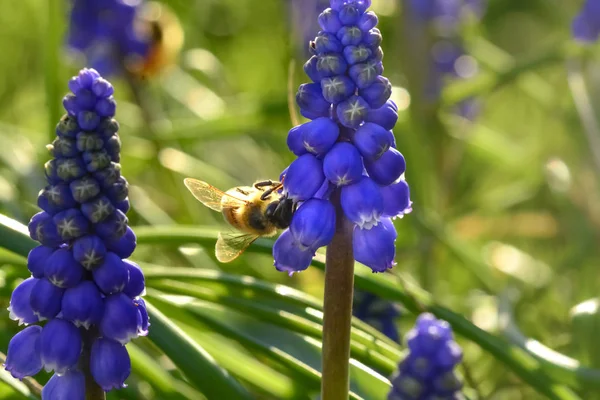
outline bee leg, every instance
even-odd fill
[[[264,192],[261,196],[260,198],[261,200],[265,200],[274,192],[280,190],[283,185],[282,183],[278,182],[272,182],[272,187]]]
[[[254,186],[256,189],[261,189],[262,187],[269,186],[273,186],[274,184],[275,183],[271,180],[267,180],[263,181],[260,181],[255,183]]]
[[[244,195],[248,196],[250,193],[238,187],[237,189],[236,187],[236,190]]]

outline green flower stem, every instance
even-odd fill
[[[324,307],[321,396],[321,400],[347,400],[349,393],[349,367],[351,326],[354,274],[354,264],[352,244],[352,225],[345,216],[341,208],[339,191],[336,191],[332,197],[332,201],[336,208],[336,230],[332,242],[327,246],[325,274]]]
[[[98,333],[95,329],[85,330],[82,329],[83,345],[83,350],[81,356],[81,363],[85,377],[86,396],[85,400],[105,400],[106,396],[104,391],[94,380],[90,370],[90,365],[91,347],[94,341],[98,337]]]

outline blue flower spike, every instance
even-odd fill
[[[288,133],[287,146],[297,157],[283,173],[283,195],[294,202],[296,209],[289,229],[282,233],[273,248],[274,264],[277,270],[292,273],[306,270],[318,248],[329,245],[335,232],[336,214],[329,197],[336,190],[341,191],[341,206],[345,215],[354,225],[354,259],[371,268],[372,272],[384,272],[394,265],[396,233],[391,219],[411,211],[408,186],[404,178],[406,166],[404,158],[396,146],[392,130],[398,118],[398,107],[390,99],[392,84],[383,74],[381,43],[381,33],[376,27],[379,18],[369,9],[371,2],[367,0],[330,0],[330,6],[319,15],[318,22],[321,28],[311,46],[313,54],[303,67],[311,82],[300,85],[295,99],[302,115],[312,121],[293,127]]]
[[[462,384],[454,371],[456,366],[462,361],[462,350],[455,340],[451,329],[447,321],[439,320],[429,313],[424,313],[418,317],[415,326],[406,336],[406,340],[409,351],[407,356],[399,363],[399,369],[391,380],[392,388],[388,395],[387,400],[413,399],[418,400],[423,400],[436,398],[445,399],[459,398],[462,388]]]
[[[118,125],[114,119],[115,107],[113,86],[92,69],[84,69],[68,83],[73,93],[66,96],[63,103],[67,112],[56,127],[57,139],[49,146],[54,159],[46,163],[47,186],[39,193],[38,202],[43,211],[33,216],[29,224],[30,236],[41,244],[29,252],[27,266],[32,276],[21,283],[14,289],[9,306],[10,318],[27,327],[12,338],[9,346],[5,368],[17,379],[37,374],[41,369],[55,372],[42,391],[42,400],[70,399],[83,400],[86,392],[84,371],[89,367],[96,384],[106,391],[124,387],[131,368],[125,344],[135,337],[147,335],[150,323],[144,301],[139,297],[145,293],[144,273],[137,264],[125,259],[132,254],[136,246],[136,238],[128,223],[125,213],[129,207],[127,181],[120,175]],[[91,355],[82,356],[85,342],[91,342]],[[82,360],[89,360],[89,366],[82,365]],[[43,328],[36,323],[47,320]]]

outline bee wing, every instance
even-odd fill
[[[208,207],[216,211],[222,211],[222,200],[225,195],[232,201],[227,202],[233,207],[237,202],[240,206],[246,204],[248,202],[225,193],[224,192],[205,182],[190,178],[185,178],[184,183],[193,196],[203,204]]]
[[[217,260],[223,263],[229,262],[233,260],[243,253],[247,247],[251,244],[259,237],[258,235],[235,232],[226,232],[224,233],[219,233],[217,242],[216,243],[215,252]]]

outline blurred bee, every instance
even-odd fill
[[[278,193],[283,186],[281,182],[268,180],[255,182],[252,186],[235,187],[224,192],[204,182],[190,178],[185,178],[184,183],[197,200],[206,206],[216,211],[221,211],[227,223],[240,232],[233,232],[219,233],[215,253],[218,260],[223,263],[232,261],[236,258],[252,243],[259,237],[266,237],[275,235],[278,229],[286,229],[290,224],[297,205],[293,201]]]
[[[184,35],[181,25],[175,14],[162,4],[155,2],[147,2],[136,19],[135,27],[139,35],[149,38],[151,45],[147,56],[142,59],[138,58],[134,58],[125,61],[130,72],[137,77],[144,79],[154,76],[170,65],[174,64],[182,48]]]

